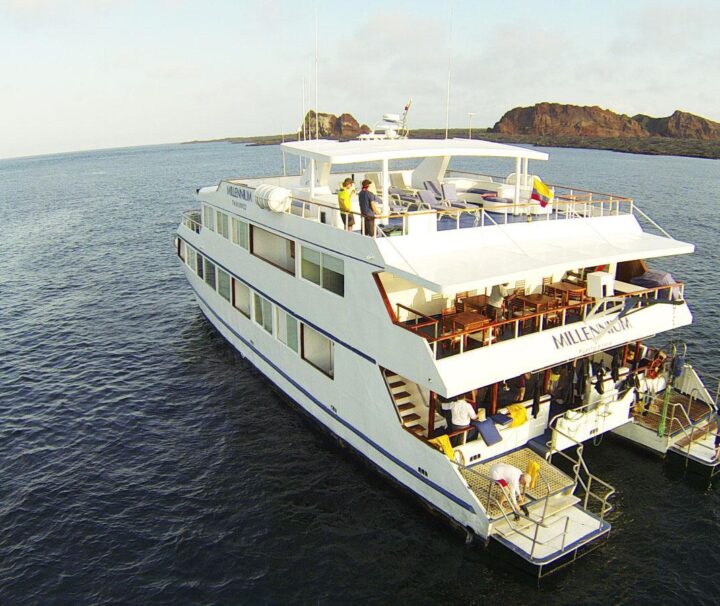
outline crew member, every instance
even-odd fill
[[[491,467],[490,472],[491,478],[499,484],[508,489],[504,492],[509,495],[516,521],[519,517],[517,512],[519,506],[525,515],[529,515],[528,509],[524,504],[525,499],[524,494],[525,490],[530,486],[532,479],[529,473],[524,473],[515,466],[505,463],[497,463]]]
[[[342,220],[346,230],[351,231],[355,223],[354,217],[352,213],[351,197],[355,192],[353,185],[353,180],[350,178],[346,178],[343,182],[341,188],[338,193],[338,203]]]
[[[362,189],[358,195],[360,208],[364,221],[364,226],[365,236],[375,237],[375,217],[380,213],[377,203],[377,196],[368,189],[372,182],[368,179],[362,180]]]

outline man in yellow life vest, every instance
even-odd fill
[[[338,194],[338,202],[341,213],[341,217],[346,230],[352,231],[355,221],[352,213],[351,198],[355,191],[352,179],[346,178],[343,182]]]

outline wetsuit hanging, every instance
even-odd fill
[[[604,383],[605,371],[602,361],[596,365],[594,376],[596,377],[595,389],[600,395],[604,394]]]
[[[581,400],[585,384],[586,370],[586,364],[585,359],[576,360],[573,382],[573,393],[572,404],[573,408],[577,401]]]
[[[540,410],[541,384],[538,376],[534,376],[532,380],[532,388],[533,400],[532,407],[531,411],[533,418],[537,418]]]
[[[673,378],[679,378],[682,374],[684,369],[685,361],[685,356],[682,354],[678,354],[673,357],[671,370]]]
[[[614,382],[617,383],[619,380],[619,370],[620,366],[621,350],[617,349],[614,354],[612,358],[611,365],[611,375]]]

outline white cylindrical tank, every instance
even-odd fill
[[[274,212],[285,212],[290,208],[291,202],[291,192],[287,189],[272,185],[264,184],[256,188],[254,194],[256,204],[261,208],[270,210]]]

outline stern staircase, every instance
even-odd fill
[[[421,390],[417,384],[385,368],[383,374],[388,390],[393,401],[402,426],[409,431],[417,436],[428,437],[429,406]],[[434,420],[434,429],[445,427],[445,419],[436,412]]]

